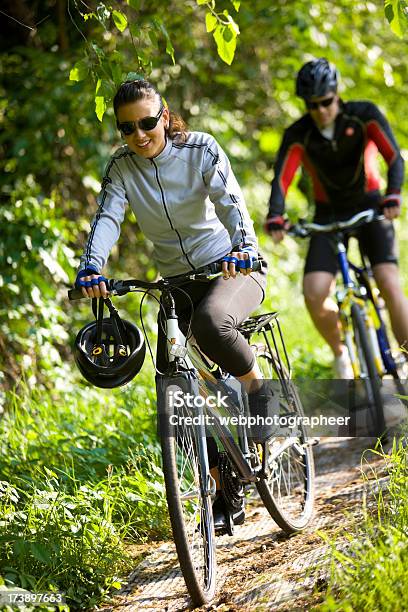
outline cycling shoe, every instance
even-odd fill
[[[212,509],[213,507],[214,528],[216,533],[219,534],[227,533],[232,536],[233,534],[234,525],[240,525],[244,523],[245,517],[245,501],[243,497],[240,503],[240,507],[236,511],[231,511],[227,506],[222,494],[218,493],[213,503]]]
[[[258,389],[248,393],[248,400],[250,416],[257,420],[248,427],[248,438],[253,440],[257,444],[262,444],[266,442],[272,437],[276,435],[279,428],[273,421],[273,417],[279,414],[279,396],[276,387],[272,388],[275,381],[268,381],[264,380],[262,386]]]

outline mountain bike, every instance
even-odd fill
[[[362,263],[359,267],[348,258],[345,243],[345,234],[352,235],[354,231],[364,225],[385,218],[373,209],[369,209],[357,213],[349,219],[328,224],[306,223],[302,221],[288,228],[288,233],[297,237],[304,238],[320,233],[328,234],[336,253],[341,274],[341,282],[336,285],[336,298],[343,339],[349,355],[355,380],[363,382],[358,391],[365,390],[365,404],[368,408],[367,417],[367,435],[384,436],[386,429],[384,414],[384,402],[381,390],[383,377],[387,375],[393,378],[400,393],[404,393],[405,389],[399,374],[401,366],[405,361],[401,355],[393,355],[385,323],[381,312],[382,308],[381,300],[367,258],[360,249]]]
[[[144,297],[156,290],[160,293],[168,350],[168,370],[156,377],[158,408],[158,432],[160,439],[167,501],[173,536],[183,577],[194,604],[199,606],[212,601],[216,587],[216,543],[212,507],[216,494],[216,483],[210,472],[207,447],[210,436],[215,438],[218,449],[218,468],[222,493],[227,503],[227,532],[233,534],[232,514],[237,501],[254,485],[272,518],[286,533],[295,533],[305,528],[312,518],[314,490],[313,440],[309,439],[301,419],[303,412],[298,392],[291,379],[291,368],[276,312],[253,316],[244,321],[239,328],[252,348],[265,377],[273,381],[279,399],[279,416],[284,416],[289,425],[277,431],[277,435],[262,444],[256,444],[248,435],[245,418],[249,416],[248,399],[239,382],[210,361],[190,334],[184,335],[176,315],[174,293],[187,282],[209,282],[222,274],[220,264],[212,264],[204,270],[189,272],[176,278],[148,282],[140,280],[110,280],[107,285],[111,298],[133,292],[144,292],[140,306],[141,312]],[[81,298],[83,294],[77,290],[70,290],[70,299]],[[222,402],[213,401],[220,396]]]

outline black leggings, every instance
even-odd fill
[[[237,329],[238,325],[250,315],[261,303],[265,297],[266,271],[255,272],[248,276],[237,274],[236,279],[230,278],[226,280],[221,277],[207,283],[197,282],[190,282],[183,286],[182,290],[190,297],[194,307],[194,311],[191,323],[191,331],[204,353],[222,368],[234,376],[242,376],[246,374],[254,367],[254,356],[247,342]],[[190,302],[186,295],[177,289],[174,293],[180,328],[186,333],[192,312]],[[166,338],[164,332],[164,314],[160,311],[158,321],[157,367],[160,372],[165,372],[167,363]]]

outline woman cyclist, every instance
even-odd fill
[[[188,297],[177,291],[176,309],[181,322],[191,316],[191,301],[194,307],[191,329],[199,345],[208,357],[242,382],[248,391],[251,411],[256,411],[255,406],[267,401],[268,393],[250,347],[236,328],[263,300],[266,281],[265,271],[252,272],[252,262],[258,258],[257,241],[242,193],[233,173],[227,156],[212,135],[200,132],[188,132],[181,118],[169,110],[152,84],[143,79],[123,82],[116,93],[113,104],[118,128],[125,142],[112,156],[107,166],[98,201],[99,205],[81,261],[76,283],[86,297],[107,297],[107,288],[101,273],[112,247],[118,239],[127,201],[131,207],[145,236],[152,241],[154,258],[163,277],[180,275],[223,259],[223,276],[208,283],[189,283],[182,286]],[[160,324],[157,354],[157,371],[165,372],[167,362],[165,338]],[[215,523],[223,521],[221,502],[215,508],[220,515],[215,512]],[[245,265],[241,260],[249,260],[240,274],[236,273],[238,268]],[[218,463],[213,451],[210,461],[214,466]],[[240,522],[244,516],[243,512],[235,519]]]

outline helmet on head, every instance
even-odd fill
[[[145,344],[144,337],[140,329],[131,322],[112,316],[88,324],[80,330],[75,340],[74,355],[76,364],[84,378],[93,385],[102,388],[114,388],[125,384],[132,380],[142,367],[145,356]]]
[[[308,62],[300,69],[296,79],[296,95],[307,100],[316,97],[320,97],[325,95],[330,92],[337,92],[338,73],[335,66],[331,65],[324,57],[319,59]]]

